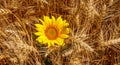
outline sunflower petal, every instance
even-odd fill
[[[64,46],[65,44],[63,39],[60,39],[62,40],[58,42],[61,43],[58,45]]]
[[[41,21],[44,26],[44,21],[41,19],[38,20]]]
[[[60,15],[57,19],[57,22],[62,22],[62,19]]]
[[[69,34],[70,32],[70,28],[66,28],[66,32],[64,33]]]
[[[69,36],[70,35],[62,34],[59,36],[62,38],[68,38]]]
[[[35,40],[38,41],[40,43],[42,43],[42,39],[43,38],[39,37]]]
[[[52,21],[55,22],[55,18],[56,17],[52,16]]]
[[[51,43],[48,43],[48,47],[52,46],[51,45]]]
[[[56,41],[58,42],[55,44],[59,45],[62,45],[63,43],[63,39],[59,38],[58,37]]]
[[[54,46],[54,42],[55,41],[51,42],[51,45]]]
[[[66,20],[62,21],[64,22],[64,26],[67,26],[65,27],[69,26],[69,23],[66,22]]]
[[[52,21],[48,16],[44,16],[45,25],[48,25],[52,23]]]
[[[34,34],[37,36],[43,35],[43,33],[41,32],[35,32]]]
[[[43,32],[44,34],[44,28],[34,28],[39,32]]]
[[[40,24],[36,24],[34,25],[38,28],[42,28],[44,26]]]

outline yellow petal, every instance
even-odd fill
[[[67,26],[65,27],[69,26],[69,23],[66,22],[66,20],[63,21],[64,25],[65,26]]]
[[[62,22],[62,19],[60,15],[57,19],[57,22]]]
[[[45,37],[43,43],[47,44],[48,43],[48,39],[46,38]]]
[[[70,28],[66,28],[66,32],[64,33],[69,34],[70,32]]]
[[[58,29],[63,29],[64,25],[63,21],[62,21],[61,22],[60,20],[56,22],[60,22],[56,25],[60,28]]]
[[[42,43],[42,39],[43,38],[39,37],[35,40],[37,41],[41,43]]]
[[[51,42],[51,45],[54,46],[54,42],[55,41]]]
[[[64,40],[60,38],[57,38],[57,43],[55,44],[62,45],[64,44]]]
[[[46,44],[44,42],[47,40],[45,36],[40,36],[36,39],[39,43],[40,41],[42,44]]]
[[[70,28],[68,28],[64,27],[60,32],[62,33],[60,34],[69,34],[70,32]]]
[[[42,28],[44,26],[40,24],[36,24],[34,25],[38,28]]]
[[[53,24],[57,26],[59,22],[58,23],[53,15],[52,18],[52,24]]]
[[[58,45],[64,46],[65,44],[64,45],[64,40],[62,39],[63,40],[59,41],[60,44]]]
[[[43,33],[41,32],[35,32],[34,34],[37,36],[43,35]]]
[[[51,43],[48,43],[48,47],[52,46],[51,45]]]
[[[68,38],[70,36],[66,34],[61,34],[60,37],[63,38]]]
[[[44,26],[44,21],[41,19],[39,19],[42,23]]]
[[[44,34],[44,28],[34,28],[39,32],[43,32]]]
[[[52,23],[52,21],[48,16],[44,16],[45,25],[48,25]]]
[[[55,22],[55,18],[56,17],[52,16],[52,21]]]
[[[65,44],[64,41],[61,45],[62,46],[66,45]]]

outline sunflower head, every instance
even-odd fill
[[[44,16],[42,21],[42,19],[38,19],[43,23],[41,24],[35,24],[37,32],[35,32],[35,35],[38,36],[36,40],[42,44],[47,44],[48,46],[48,47],[56,45],[64,46],[65,45],[64,40],[64,39],[69,37],[68,33],[69,35],[69,27],[68,29],[69,23],[66,22],[66,20],[62,20],[61,16],[60,18],[59,16],[56,20],[54,16],[52,16],[52,18],[47,17],[49,16]]]

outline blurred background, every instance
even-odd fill
[[[120,65],[120,0],[0,0],[0,65]],[[70,25],[69,28],[70,26],[71,31],[69,35],[70,37],[67,39],[65,39],[65,43],[66,43],[64,47],[60,47],[48,48],[45,46],[40,44],[35,41],[36,36],[33,33],[35,32],[35,28],[34,24],[37,23],[42,23],[37,19],[41,18],[42,20],[44,15],[45,16],[53,16],[57,17],[60,16],[65,20],[67,20]]]

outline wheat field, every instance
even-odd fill
[[[0,0],[0,65],[120,65],[120,0]],[[49,48],[36,42],[35,40],[36,36],[32,33],[36,32],[34,24],[36,23],[40,23],[41,22],[37,19],[39,18],[43,18],[43,16],[53,16],[57,17],[61,16],[63,19],[67,20],[70,25],[71,26],[69,26],[71,30],[69,36],[69,38],[65,39],[65,46],[63,47],[59,47]]]

